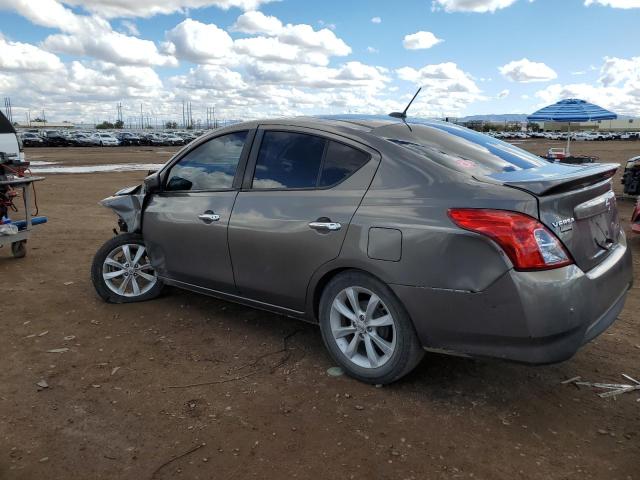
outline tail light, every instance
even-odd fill
[[[544,270],[562,267],[573,263],[573,261],[557,237],[536,219],[524,214],[510,211],[485,209],[451,209],[447,212],[453,222],[462,228],[490,237],[503,249],[517,270]]]

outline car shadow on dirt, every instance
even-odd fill
[[[199,344],[186,339],[192,354],[205,359],[216,337],[223,335],[228,339],[225,348],[235,354],[219,356],[217,360],[229,367],[250,363],[261,355],[282,348],[283,337],[296,333],[290,342],[290,347],[297,352],[291,360],[300,364],[299,370],[312,369],[314,365],[326,369],[334,365],[325,350],[318,327],[302,321],[240,305],[176,289],[169,289],[162,300],[168,309],[189,305],[192,322],[201,326],[195,334],[204,340]],[[428,352],[416,370],[401,380],[384,388],[385,392],[401,395],[418,394],[425,400],[470,404],[480,403],[501,405],[523,399],[530,395],[532,388],[541,393],[557,388],[559,383],[571,370],[570,362],[557,366],[530,366],[496,360],[466,358]],[[347,377],[338,379],[362,388],[372,388]],[[183,331],[186,336],[192,335],[188,327]],[[175,343],[181,342],[177,337]]]

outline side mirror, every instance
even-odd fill
[[[144,179],[145,191],[148,193],[154,193],[160,191],[162,186],[161,178],[158,173],[154,173]]]

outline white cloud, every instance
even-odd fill
[[[137,26],[134,22],[127,20],[123,20],[121,23],[122,27],[131,35],[136,36],[140,36],[140,32],[137,27]]]
[[[382,21],[381,17],[377,16],[371,18],[371,22],[375,24],[379,24],[383,22]]]
[[[625,9],[640,8],[640,0],[585,0],[585,6],[595,5],[599,5],[606,6],[614,8]]]
[[[60,0],[67,4],[81,7],[90,12],[106,18],[129,17],[149,17],[161,14],[185,13],[190,9],[194,9],[214,6],[225,10],[235,7],[245,10],[256,10],[259,6],[274,0]]]
[[[75,61],[51,74],[43,71],[15,72],[10,76],[5,77],[14,88],[10,92],[17,115],[27,107],[46,108],[48,117],[72,119],[78,119],[97,111],[112,112],[115,101],[134,99],[137,104],[146,99],[159,99],[166,96],[163,92],[163,83],[151,67],[120,66],[103,62],[92,62],[87,64]],[[0,74],[0,86],[4,83]]]
[[[249,11],[239,16],[232,28],[234,30],[240,32],[251,34],[259,34],[276,35],[282,31],[283,25],[281,21],[276,17],[272,16],[268,16],[258,11]]]
[[[70,34],[56,34],[48,36],[43,42],[43,46],[53,52],[90,57],[121,65],[142,65],[151,66],[155,65],[166,66],[175,65],[175,61],[172,57],[161,54],[153,41],[141,39],[123,34],[112,30],[105,24],[101,25],[100,22],[87,22],[82,28]]]
[[[292,63],[303,63],[328,64],[328,59],[323,55],[315,55],[311,52],[307,52],[301,51],[297,46],[284,43],[278,39],[273,37],[256,37],[239,39],[234,42],[234,48],[237,53],[265,61]]]
[[[248,75],[256,83],[278,85],[289,85],[301,87],[320,88],[350,88],[365,89],[373,91],[384,88],[385,84],[390,81],[384,68],[367,65],[360,62],[348,62],[337,68],[308,65],[288,65],[256,62],[247,66]]]
[[[78,20],[77,16],[70,10],[66,8],[56,0],[41,0],[37,1],[25,0],[0,0],[0,9],[14,11],[23,16],[36,25],[52,28],[61,28],[66,25],[66,28],[71,29],[77,28]]]
[[[277,38],[284,43],[294,45],[322,53],[329,56],[345,56],[351,54],[351,48],[341,39],[336,36],[335,33],[328,29],[314,30],[310,25],[304,24],[287,24]]]
[[[49,28],[59,29],[62,33],[50,35],[43,42],[43,47],[57,53],[86,56],[122,65],[175,65],[175,59],[161,54],[153,41],[145,40],[114,31],[108,21],[96,16],[78,15],[55,0],[41,0],[37,2],[29,0],[0,0],[0,9],[9,9],[17,12],[35,24]]]
[[[556,72],[545,64],[531,61],[524,57],[523,59],[511,62],[499,68],[500,73],[511,81],[522,83],[541,82],[550,81],[558,77],[557,76]]]
[[[188,73],[184,75],[176,76],[170,78],[169,83],[175,87],[187,89],[202,89],[213,90],[221,92],[231,89],[241,89],[247,86],[240,73],[229,69],[223,66],[211,65],[201,65],[190,69]]]
[[[318,24],[331,30],[335,30],[337,27],[335,23],[328,23],[323,20],[318,20]]]
[[[613,57],[606,57],[600,71],[600,77],[597,84],[577,83],[565,85],[561,84],[554,84],[536,93],[536,97],[540,99],[544,104],[552,103],[561,99],[574,97],[583,99],[592,102],[620,114],[640,116],[640,57],[633,57],[628,59]]]
[[[484,13],[489,12],[493,13],[497,10],[509,7],[518,0],[433,0],[433,6],[435,9],[442,8],[448,12],[467,12]]]
[[[444,41],[436,37],[432,32],[424,31],[418,31],[418,32],[404,36],[403,45],[405,49],[413,50],[422,49],[428,49]]]
[[[497,97],[498,99],[502,99],[508,97],[510,94],[510,90],[506,89],[498,93]]]
[[[439,115],[444,114],[451,115],[458,114],[471,103],[485,98],[470,74],[465,72],[452,62],[437,64],[427,65],[419,69],[408,67],[399,68],[396,72],[399,78],[413,83],[424,88],[412,108],[417,114],[426,115]]]
[[[2,53],[0,56],[0,69],[8,71],[53,71],[62,68],[63,64],[57,56],[28,43],[14,42],[7,40],[0,33],[0,50]]]
[[[233,46],[233,41],[227,32],[212,24],[205,24],[196,20],[186,19],[166,33],[167,42],[165,46],[166,51],[178,58],[187,60],[194,63],[213,63],[225,59],[231,54]]]
[[[49,119],[93,121],[114,118],[116,102],[123,101],[125,118],[139,116],[141,103],[146,114],[164,120],[180,118],[182,99],[189,99],[193,104],[196,118],[205,105],[215,105],[217,114],[224,118],[245,118],[312,113],[388,113],[409,100],[413,87],[398,82],[398,78],[425,86],[425,90],[416,101],[415,112],[426,114],[455,113],[483,97],[472,76],[450,62],[416,69],[407,67],[394,73],[383,67],[356,61],[339,61],[351,54],[351,47],[324,23],[306,24],[285,24],[279,19],[254,10],[263,0],[102,0],[0,0],[0,8],[15,11],[35,25],[53,29],[39,46],[10,41],[0,37],[0,90],[11,97],[18,116],[27,108],[46,108]],[[234,36],[219,26],[187,18],[166,31],[163,43],[142,37],[133,19],[206,6],[243,8],[233,26]],[[168,73],[155,67],[176,67],[178,60],[193,63],[180,72]],[[52,51],[77,57],[65,64]],[[108,19],[125,16],[111,24]]]
[[[627,59],[612,57],[605,57],[600,72],[601,75],[599,80],[605,87],[630,83],[640,82],[640,61],[640,57],[634,57]],[[640,87],[640,83],[637,86]]]
[[[188,18],[166,34],[165,52],[195,63],[205,63],[238,62],[238,56],[257,59],[267,62],[299,63],[319,65],[328,65],[331,56],[345,56],[351,53],[351,48],[333,32],[326,28],[315,30],[308,24],[284,25],[275,17],[268,17],[258,12],[253,12],[249,15],[242,14],[235,23],[234,28],[251,33],[264,33],[264,35],[232,40],[228,33],[213,24],[205,24]]]
[[[418,85],[425,85],[429,87],[451,92],[456,92],[479,93],[479,89],[470,75],[463,71],[453,62],[440,63],[442,64],[427,65],[418,70],[411,67],[404,67],[397,70],[398,77],[404,80],[412,82]]]
[[[379,53],[379,50],[377,48],[370,46],[368,46],[366,50],[367,50],[368,53]]]

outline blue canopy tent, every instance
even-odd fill
[[[594,104],[578,99],[565,99],[541,109],[527,117],[528,121],[543,121],[568,122],[567,156],[570,156],[571,122],[583,122],[603,120],[612,120],[617,118],[616,114]]]

